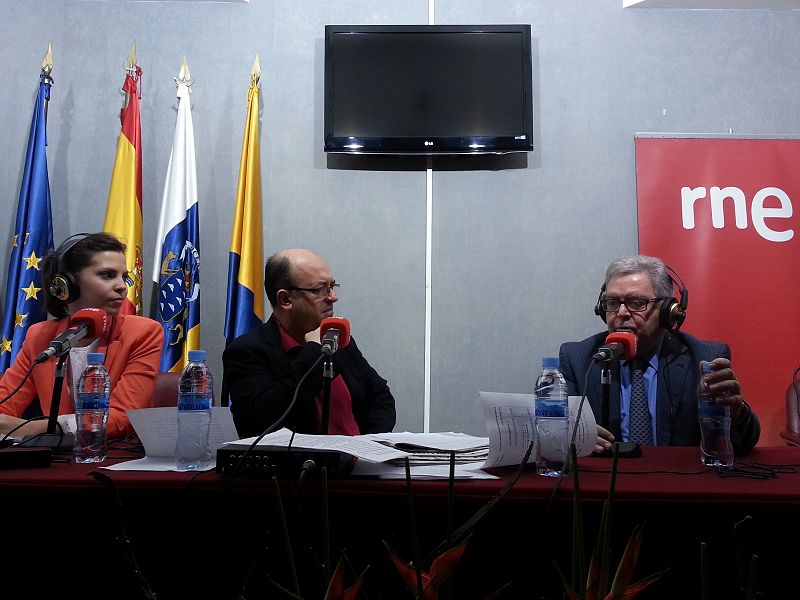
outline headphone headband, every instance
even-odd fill
[[[59,300],[67,304],[75,301],[80,296],[80,287],[72,274],[65,268],[65,257],[76,244],[92,235],[88,233],[77,233],[66,238],[55,251],[56,267],[54,276],[53,276],[48,290],[50,294]]]

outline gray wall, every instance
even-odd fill
[[[227,260],[250,67],[258,50],[263,70],[261,131],[265,254],[290,246],[309,246],[327,257],[342,288],[337,313],[350,319],[361,348],[390,383],[398,402],[398,430],[420,431],[423,427],[426,173],[421,161],[379,160],[354,164],[322,153],[323,34],[325,24],[426,24],[429,4],[423,0],[385,1],[252,0],[248,3],[94,1],[90,0],[4,0],[0,5],[0,132],[0,235],[11,234],[40,60],[52,40],[56,64],[49,118],[49,163],[56,241],[74,232],[101,229],[119,127],[123,62],[134,39],[143,70],[144,216],[145,268],[149,278],[159,210],[176,116],[174,78],[186,53],[195,82],[192,95],[201,213],[202,340],[220,380]],[[435,5],[437,24],[530,23],[533,27],[535,151],[511,161],[439,160],[433,162],[433,251],[431,367],[431,429],[485,434],[477,393],[479,389],[525,393],[531,388],[541,357],[556,353],[562,340],[581,338],[602,328],[592,311],[605,266],[613,257],[637,251],[634,152],[634,132],[793,134],[800,131],[798,70],[800,59],[800,12],[771,10],[671,10],[621,9],[621,0],[438,0]],[[4,278],[9,248],[0,248],[0,277]]]

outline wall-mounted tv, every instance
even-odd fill
[[[324,147],[325,152],[396,154],[471,154],[521,152],[531,151],[533,135],[531,25],[362,26],[348,25],[328,25],[325,30]]]

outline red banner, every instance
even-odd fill
[[[779,433],[787,427],[784,396],[800,357],[800,220],[792,204],[800,201],[800,140],[762,139],[636,138],[636,154],[639,240],[640,253],[659,257],[676,270],[690,293],[684,330],[705,339],[726,341],[731,347],[733,365],[745,397],[761,420],[762,433],[759,445],[782,445]]]

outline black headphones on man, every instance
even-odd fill
[[[67,304],[74,302],[80,295],[80,287],[73,274],[68,271],[65,266],[65,257],[70,250],[78,243],[90,235],[89,233],[79,233],[71,236],[64,240],[55,251],[56,265],[55,273],[52,279],[48,290],[50,294],[59,300]]]
[[[679,290],[680,302],[674,297],[664,299],[659,311],[659,325],[671,333],[676,334],[679,330],[686,317],[686,311],[688,304],[688,291],[676,271],[669,266],[665,264],[666,270],[674,274],[673,278],[668,272],[667,275],[674,289],[676,286]],[[606,284],[603,282],[594,310],[595,314],[599,316],[604,322],[607,322],[606,312],[601,309],[601,301],[605,298]]]

